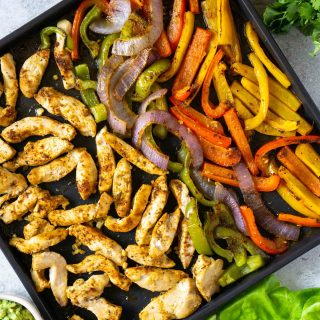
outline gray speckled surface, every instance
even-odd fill
[[[315,58],[311,58],[308,53],[312,48],[311,41],[303,36],[296,30],[292,30],[288,35],[275,36],[278,43],[307,89],[318,106],[320,106],[320,88],[319,83],[320,55]],[[58,2],[57,0],[13,0],[15,1],[0,0],[0,39]],[[293,289],[308,287],[320,287],[320,246],[305,254],[301,257],[280,270],[276,274],[284,284]],[[15,293],[27,297],[28,295],[15,273],[0,251],[0,293]],[[259,11],[263,10],[264,4],[270,2],[267,0],[255,1]]]

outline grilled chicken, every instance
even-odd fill
[[[84,136],[95,137],[96,133],[96,123],[88,108],[81,102],[73,97],[65,95],[51,87],[42,87],[39,91],[35,96],[35,100],[45,108],[48,112],[58,116],[61,116],[68,121]]]
[[[112,193],[115,205],[116,213],[117,211],[118,216],[123,217],[127,216],[129,212],[131,203],[132,183],[132,179],[131,172],[132,168],[129,162],[123,157],[117,164],[114,174],[113,178]]]
[[[6,107],[0,107],[0,126],[8,126],[13,123],[16,117],[16,110],[15,108],[18,95],[18,82],[16,76],[16,72],[15,63],[11,54],[7,53],[0,58],[1,70],[3,78],[4,84],[4,91],[6,99]]]
[[[31,276],[35,286],[37,292],[41,292],[45,290],[50,288],[50,282],[46,279],[45,274],[45,269],[37,271],[32,269],[31,270]]]
[[[99,131],[96,137],[96,141],[97,155],[99,166],[99,181],[98,188],[100,193],[109,191],[112,187],[113,177],[116,165],[114,155],[111,147],[105,140],[104,136],[107,131],[106,126]]]
[[[79,224],[84,223],[106,217],[112,203],[112,197],[106,193],[102,193],[99,202],[96,204],[91,204],[81,205],[68,210],[56,210],[52,211],[48,214],[48,218],[51,223],[56,226],[69,226],[75,224]]]
[[[175,179],[170,181],[170,188],[175,198],[182,213],[186,216],[186,207],[190,200],[189,191],[186,185],[181,181],[177,179]]]
[[[13,149],[10,145],[5,142],[0,138],[0,164],[9,160],[14,157],[14,156],[16,153],[15,149]]]
[[[20,71],[20,88],[24,96],[28,98],[33,98],[34,94],[36,93],[38,89],[49,62],[50,54],[50,49],[41,49],[28,58],[24,63]]]
[[[125,275],[133,282],[139,286],[152,292],[159,291],[159,292],[168,290],[175,286],[178,282],[189,275],[184,272],[179,270],[169,269],[164,269],[152,267],[139,266],[137,267],[127,268],[125,271]]]
[[[139,189],[136,194],[133,200],[133,206],[131,210],[129,215],[121,219],[117,219],[113,217],[108,216],[105,221],[105,226],[110,230],[116,232],[128,232],[134,229],[139,223],[141,219],[143,212],[146,208],[151,191],[152,187],[144,183]]]
[[[32,255],[32,270],[38,271],[49,268],[49,276],[50,286],[54,296],[56,300],[60,306],[66,306],[68,302],[67,293],[67,274],[66,265],[67,265],[66,261],[60,254],[53,252],[44,252],[40,253]]]
[[[194,280],[190,278],[186,278],[177,283],[174,287],[165,293],[151,300],[151,302],[141,311],[139,315],[139,319],[144,320],[161,320],[182,319],[187,317],[193,313],[200,305],[202,300],[197,290]]]
[[[1,166],[0,167],[0,195],[5,194],[5,201],[12,198],[16,197],[24,191],[27,187],[27,183],[23,175],[19,174],[12,173],[6,169]],[[0,201],[1,205],[4,202]]]
[[[213,294],[219,291],[219,286],[218,281],[221,276],[223,272],[223,260],[219,259],[215,260],[213,258],[203,255],[199,255],[196,262],[193,267],[192,270],[193,275],[196,282],[196,285],[199,291],[205,300],[210,301]]]
[[[3,130],[1,134],[6,141],[10,143],[19,143],[31,136],[38,136],[53,135],[65,140],[71,141],[76,135],[76,131],[71,125],[60,122],[45,116],[39,116],[37,117],[27,117],[15,122],[8,127]]]
[[[65,37],[59,34],[56,34],[56,42],[54,48],[54,57],[62,78],[63,85],[66,90],[71,89],[75,87],[75,76],[73,70],[73,65],[71,57],[71,53],[65,48],[65,44],[67,36],[71,33],[71,27],[72,29],[71,23],[67,20],[63,20],[58,22],[57,27],[64,31],[66,33]]]
[[[128,291],[131,284],[131,281],[127,277],[120,273],[117,266],[111,261],[105,257],[99,254],[94,254],[85,257],[80,263],[67,266],[67,271],[78,274],[81,273],[89,273],[97,271],[101,271],[105,273],[109,277],[111,282],[118,287],[123,290]]]
[[[126,268],[127,265],[126,260],[126,253],[118,243],[111,239],[95,228],[79,224],[69,227],[69,234],[77,238],[81,244],[87,246],[90,250],[102,255],[116,263],[116,265]]]
[[[65,229],[59,228],[52,231],[45,232],[37,235],[27,240],[18,237],[14,237],[10,239],[9,244],[14,247],[15,247],[21,252],[28,254],[32,254],[37,253],[43,251],[47,249],[51,246],[53,246],[59,243],[64,240],[68,235],[68,231]]]
[[[160,257],[169,250],[177,232],[178,227],[180,219],[180,210],[178,207],[174,212],[170,214],[166,213],[159,219],[155,226],[153,230],[149,249],[149,253],[151,257]]]
[[[149,254],[149,246],[128,245],[126,249],[127,255],[130,259],[144,266],[150,266],[162,268],[171,268],[175,266],[175,265],[174,261],[169,258],[164,253],[162,256],[153,258]]]
[[[11,161],[5,163],[4,167],[11,171],[15,171],[19,168],[23,166],[38,166],[46,164],[51,161],[63,154],[72,150],[74,146],[69,141],[56,137],[50,137],[34,142],[28,142],[25,146],[22,152],[19,152],[16,158]]]
[[[27,241],[28,240],[37,235],[45,232],[49,232],[54,230],[55,228],[54,226],[50,224],[47,220],[39,218],[37,218],[33,220],[26,225],[25,226],[23,230],[24,237]]]
[[[145,211],[143,215],[140,223],[136,230],[135,238],[137,245],[145,245],[149,244],[151,239],[149,236],[151,234],[150,231],[154,226],[161,215],[164,208],[166,204],[169,193],[167,184],[166,180],[166,176],[160,176],[153,182],[153,188],[150,202]]]

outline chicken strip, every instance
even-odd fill
[[[14,237],[10,239],[9,244],[14,247],[15,247],[21,252],[28,254],[32,254],[37,253],[43,251],[47,249],[51,246],[55,245],[66,239],[68,235],[68,231],[65,229],[59,228],[52,231],[42,233],[35,236],[27,240],[18,237]]]
[[[50,49],[41,49],[28,58],[24,63],[20,71],[20,89],[25,97],[29,98],[33,98],[34,94],[36,93],[38,89],[44,74],[48,65],[50,56]]]
[[[66,265],[67,265],[66,261],[60,254],[53,252],[44,252],[40,253],[32,255],[32,270],[38,271],[49,268],[49,276],[50,286],[54,296],[56,300],[60,306],[66,306],[68,302],[67,293],[67,274]]]
[[[151,191],[152,188],[151,185],[143,184],[139,189],[136,194],[133,200],[133,206],[131,210],[129,215],[121,219],[117,219],[113,217],[108,216],[105,221],[105,226],[110,230],[116,232],[128,232],[134,229],[139,223],[141,219],[143,212],[146,208]]]
[[[75,98],[70,96],[65,95],[51,87],[42,87],[39,91],[34,97],[37,102],[43,106],[48,112],[58,116],[61,116],[68,121],[84,136],[95,137],[96,133],[96,123],[88,108],[81,102]]]
[[[16,72],[15,63],[11,54],[7,53],[0,58],[1,70],[3,78],[4,84],[4,91],[6,99],[6,107],[0,107],[0,126],[4,126],[4,127],[8,126],[13,123],[16,117],[16,111],[15,107],[18,96],[18,82],[16,76]]]
[[[144,320],[161,320],[182,319],[187,317],[193,313],[200,305],[202,300],[197,290],[194,279],[189,278],[185,278],[179,282],[171,289],[165,293],[151,300],[151,302],[141,311],[139,315],[139,319]]]
[[[15,171],[19,168],[23,166],[40,166],[46,164],[51,161],[58,157],[64,153],[71,151],[73,148],[73,144],[66,140],[56,137],[50,137],[34,142],[28,142],[24,147],[23,151],[19,152],[16,158],[11,161],[5,163],[4,167],[11,171]]]
[[[81,244],[87,246],[90,250],[102,255],[111,260],[119,266],[126,268],[127,264],[126,261],[127,257],[126,253],[118,243],[111,239],[95,228],[85,225],[77,224],[69,227],[69,234],[77,238]]]
[[[178,207],[174,212],[170,214],[166,213],[161,217],[155,226],[153,230],[149,249],[149,253],[151,257],[160,257],[169,250],[172,243],[175,237],[179,225],[180,217],[180,210]]]
[[[150,235],[150,231],[154,226],[161,215],[164,208],[167,202],[169,192],[166,180],[166,176],[159,176],[153,183],[153,188],[150,202],[145,211],[143,215],[140,223],[136,230],[135,238],[137,245],[145,245],[149,244],[151,239]]]
[[[69,210],[56,210],[49,212],[48,216],[49,222],[56,226],[69,226],[75,224],[79,224],[88,222],[102,218],[105,218],[107,215],[113,200],[111,196],[106,193],[102,193],[98,203],[77,206]]]
[[[49,232],[54,230],[55,228],[54,226],[50,224],[47,220],[39,218],[37,218],[33,220],[26,225],[25,226],[23,230],[24,237],[27,241],[28,240],[37,235],[45,232]]]
[[[219,291],[219,286],[218,279],[222,276],[223,272],[223,260],[219,259],[215,260],[213,258],[203,255],[199,255],[195,264],[192,269],[193,276],[196,282],[196,285],[199,291],[205,300],[209,302],[213,294]]]
[[[167,256],[165,254],[160,257],[156,257],[154,258],[149,255],[149,246],[128,245],[126,249],[127,256],[132,260],[142,265],[147,266],[163,268],[171,268],[175,266],[175,262],[172,260]]]
[[[0,167],[0,195],[5,194],[5,201],[18,196],[20,194],[27,188],[27,183],[23,175],[19,174],[12,173],[6,169],[1,166]],[[3,201],[0,201],[1,205]]]
[[[74,88],[76,83],[75,79],[75,75],[73,71],[73,65],[71,57],[71,53],[65,48],[65,44],[67,36],[71,33],[71,27],[72,29],[71,23],[67,20],[63,20],[58,22],[57,27],[63,30],[67,34],[63,36],[59,34],[56,34],[56,42],[54,48],[54,57],[62,78],[63,86],[67,90]]]
[[[181,280],[188,277],[188,274],[184,272],[179,270],[169,269],[164,269],[152,267],[139,266],[135,267],[129,268],[125,270],[125,274],[131,281],[135,283],[139,286],[143,288],[153,292],[157,291],[161,292],[162,291],[167,291],[173,287]]]
[[[45,290],[50,288],[50,282],[46,279],[45,274],[45,269],[37,271],[32,269],[31,270],[31,276],[35,286],[37,292],[41,292]]]
[[[118,163],[115,169],[113,178],[112,193],[115,205],[116,213],[117,211],[118,216],[123,217],[127,216],[129,212],[131,203],[132,183],[132,177],[131,173],[132,167],[128,161],[123,157]]]
[[[116,165],[114,155],[111,147],[105,140],[104,136],[107,131],[107,127],[103,127],[99,132],[96,137],[96,141],[97,155],[99,166],[99,181],[98,188],[100,193],[109,191],[112,186],[113,177]]]
[[[16,153],[15,149],[13,149],[10,145],[5,142],[0,138],[0,164],[9,160],[14,157],[14,156]]]
[[[3,130],[1,134],[6,141],[10,143],[19,143],[31,136],[38,136],[53,135],[65,140],[71,141],[76,135],[76,131],[71,125],[57,121],[48,117],[42,116],[38,116],[36,117],[26,117],[20,120],[15,122],[8,127]]]
[[[131,281],[127,277],[120,273],[117,266],[111,261],[105,257],[99,254],[94,254],[85,257],[80,263],[67,266],[67,271],[78,274],[81,273],[89,273],[97,271],[101,271],[105,273],[110,279],[110,281],[124,291],[128,291],[131,284]]]
[[[174,179],[170,181],[170,188],[175,198],[182,213],[186,216],[186,209],[188,202],[189,204],[190,199],[188,187],[181,181],[177,179]]]

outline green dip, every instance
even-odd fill
[[[35,320],[31,313],[23,306],[20,304],[12,301],[4,300],[0,300],[0,319],[3,320]]]

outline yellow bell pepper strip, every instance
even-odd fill
[[[186,214],[188,230],[192,240],[194,246],[198,254],[210,255],[214,254],[213,253],[203,230],[201,221],[199,217],[198,211],[197,202],[193,197],[191,197],[189,202],[186,207]]]
[[[268,79],[266,71],[261,62],[255,54],[251,53],[248,56],[249,59],[254,68],[254,71],[259,83],[260,99],[260,107],[258,112],[253,118],[245,120],[245,126],[246,130],[250,130],[254,129],[260,125],[266,118],[269,106],[269,94]]]
[[[311,227],[320,228],[320,221],[319,219],[307,218],[302,217],[291,214],[279,213],[278,218],[279,221],[289,222],[290,223],[298,225],[296,226]]]
[[[194,15],[193,13],[189,11],[185,13],[183,28],[182,32],[177,49],[176,50],[170,68],[158,78],[158,82],[162,83],[167,81],[173,77],[178,71],[182,63],[192,37],[194,26]]]
[[[98,64],[100,70],[105,63],[108,58],[110,50],[111,47],[115,40],[119,38],[120,34],[121,33],[114,33],[116,34],[111,34],[106,36],[102,42],[100,48],[98,59]]]
[[[295,153],[305,165],[307,165],[312,172],[318,177],[320,177],[320,156],[314,149],[310,144],[301,144],[296,147]]]
[[[262,172],[263,175],[266,175],[267,169],[269,164],[269,160],[267,156],[268,153],[273,150],[279,148],[286,146],[295,144],[310,143],[320,143],[320,136],[316,136],[308,135],[306,136],[299,136],[282,138],[271,141],[265,144],[259,148],[255,155],[255,160],[258,167]]]
[[[301,214],[311,218],[320,219],[320,215],[319,215],[315,212],[311,210],[306,206],[305,206],[304,202],[289,190],[285,183],[286,182],[281,181],[277,189],[277,191],[281,198],[293,209]]]
[[[228,10],[229,5],[229,1],[227,0],[217,0],[217,18],[218,40],[218,44],[223,46],[224,45],[232,45],[233,37],[233,31],[230,14],[231,12],[232,11]]]
[[[269,91],[271,95],[278,99],[289,107],[292,111],[297,111],[301,105],[301,101],[290,91],[290,89],[285,88],[270,76],[268,78],[269,87]],[[252,67],[241,63],[234,63],[231,67],[232,71],[248,79],[258,85],[258,81],[255,75],[254,71]]]
[[[311,191],[317,196],[320,197],[320,179],[313,174],[309,169],[295,154],[289,147],[285,146],[277,153],[277,159],[292,173]]]
[[[290,87],[291,83],[287,76],[274,64],[271,61],[267,56],[262,48],[259,43],[259,39],[257,34],[255,31],[251,22],[247,22],[245,25],[245,30],[246,36],[251,47],[254,52],[261,61],[266,68],[274,77],[280,84],[286,88]],[[257,78],[259,81],[258,77]]]

